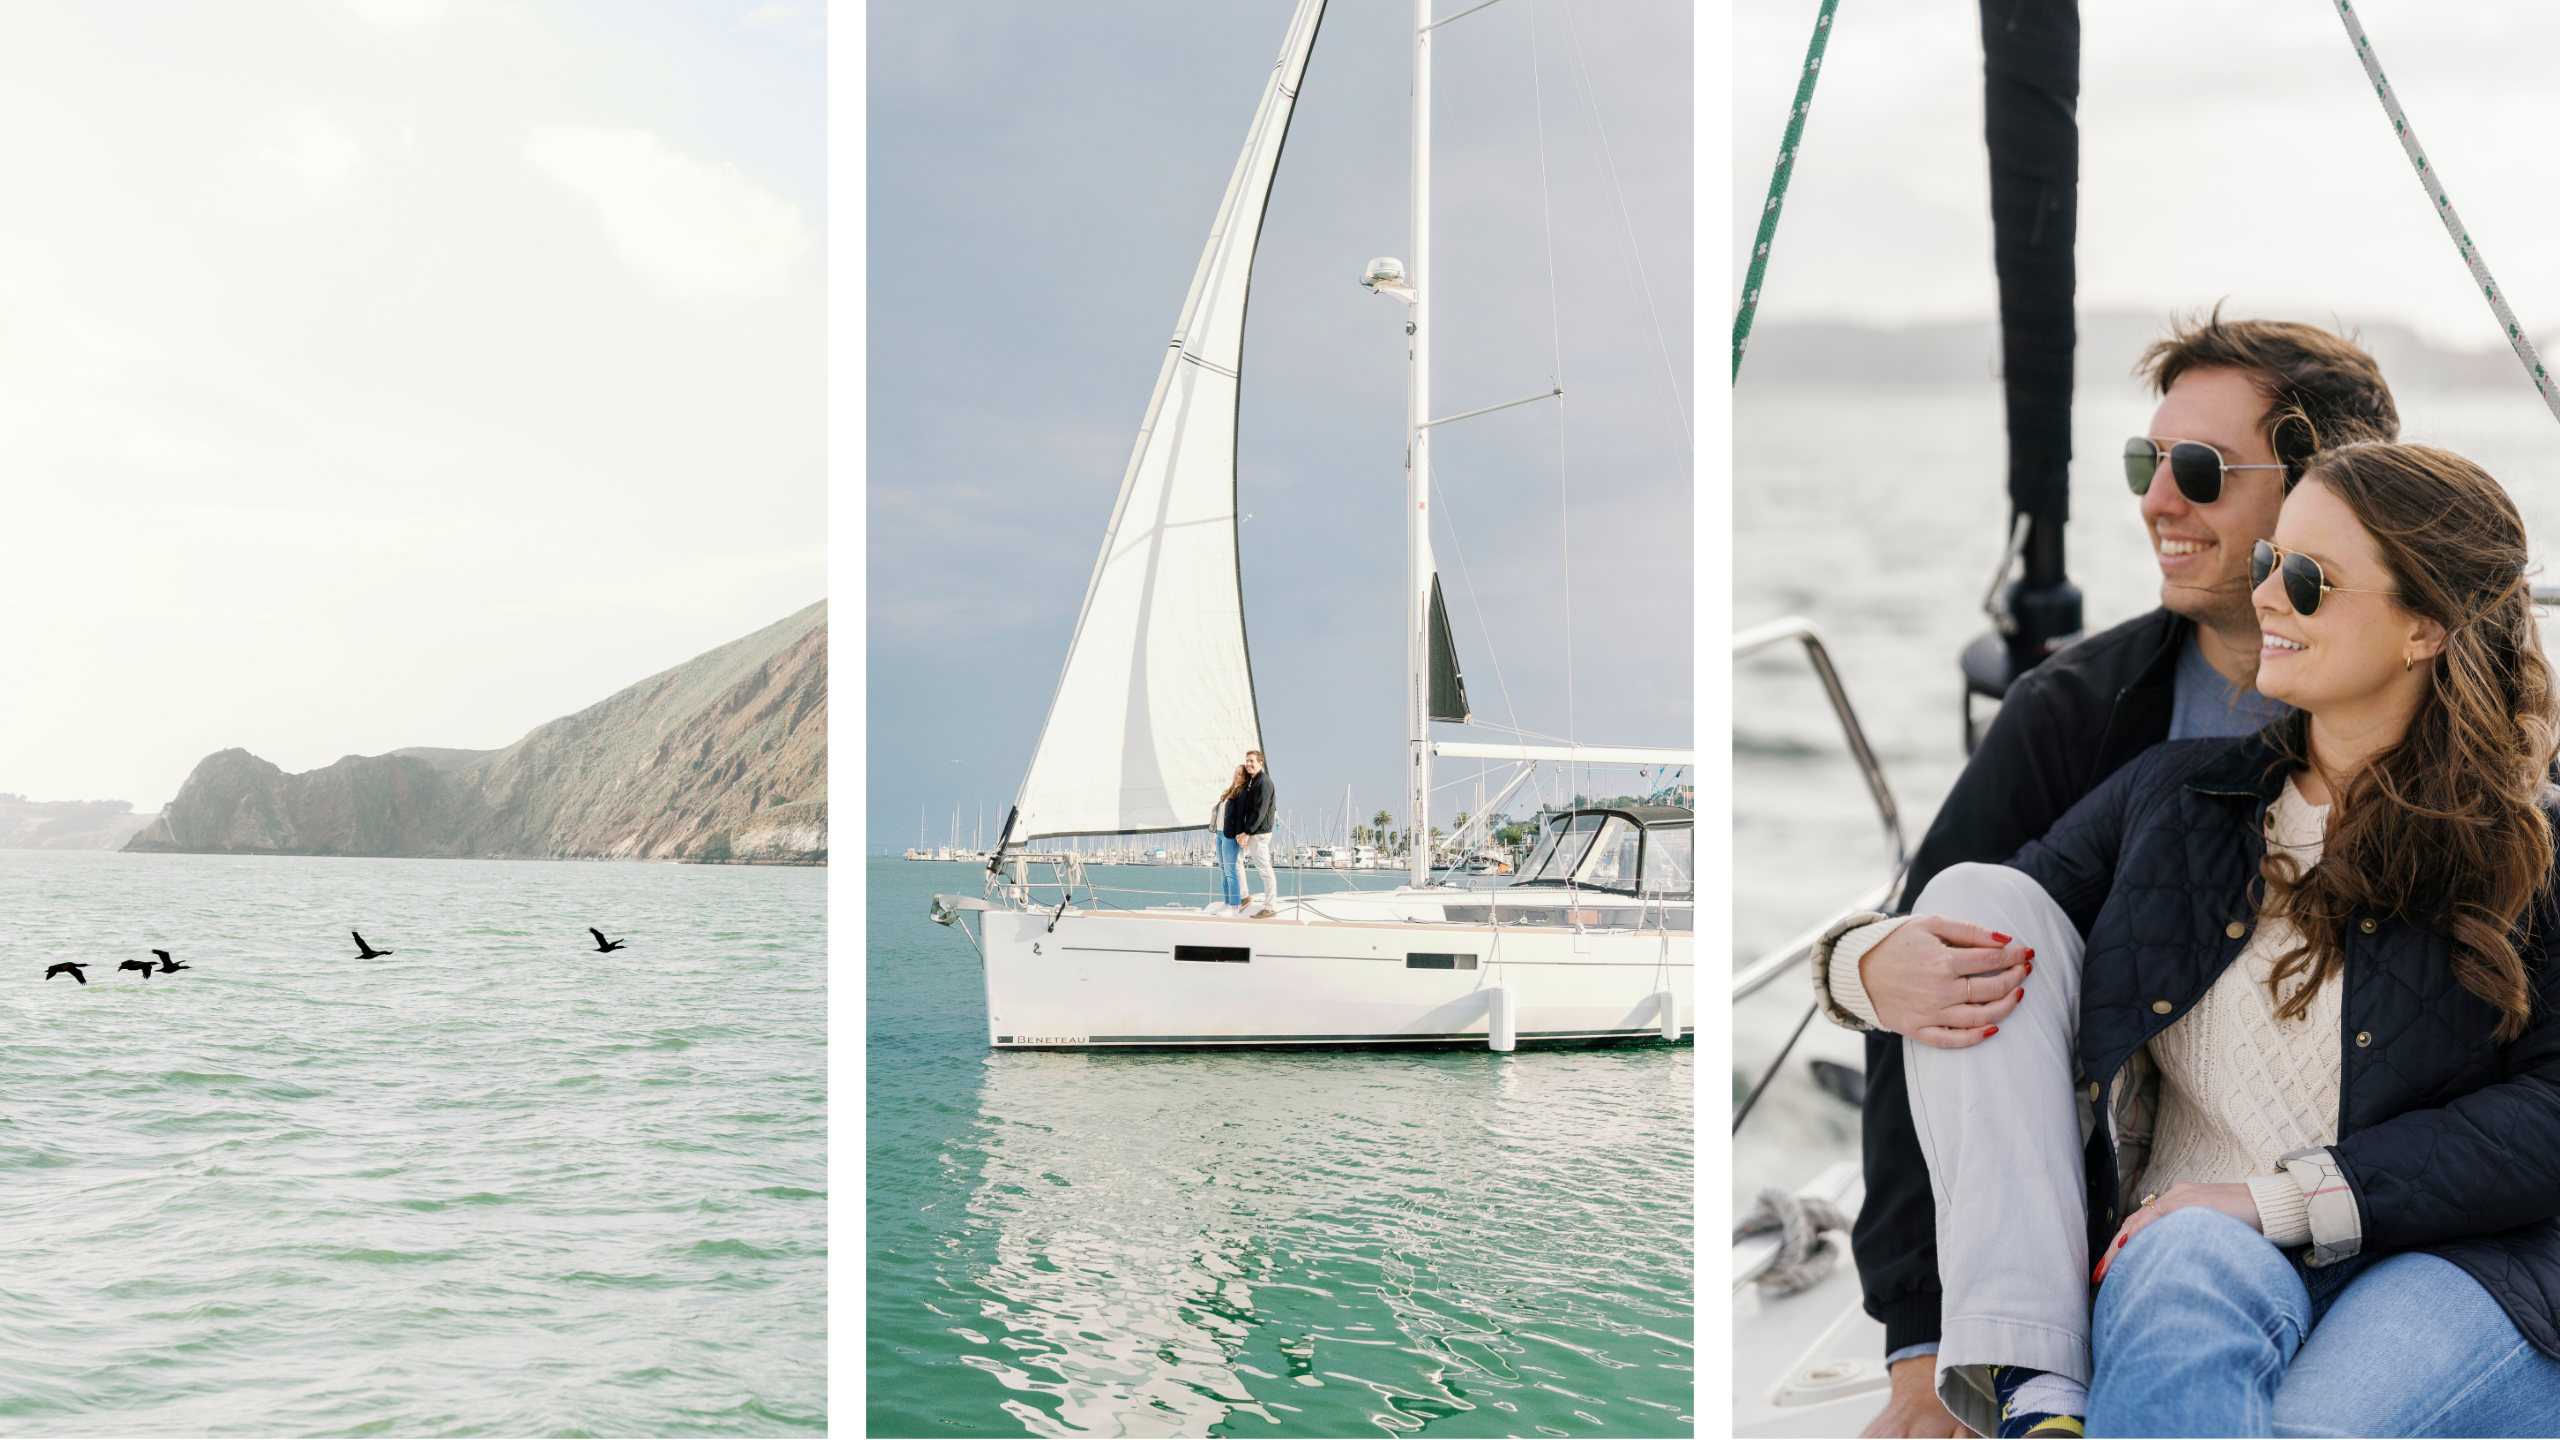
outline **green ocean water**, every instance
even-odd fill
[[[823,1432],[826,1422],[825,872],[821,870],[523,862],[0,853],[0,1236],[0,1435],[779,1435]],[[193,969],[143,980],[114,966],[162,947]],[[64,959],[90,961],[86,986],[42,973]],[[594,953],[589,924],[628,942],[611,957]],[[357,961],[350,928],[394,955]]]
[[[1694,1049],[1682,1048],[1435,1054],[991,1054],[984,1045],[982,976],[968,940],[925,919],[932,892],[977,893],[973,867],[875,858],[867,863],[867,1433],[1160,1436],[1687,1436],[1693,1431]],[[1101,882],[1213,894],[1215,871],[1152,868],[1096,871]],[[1284,890],[1334,878],[1284,871]]]

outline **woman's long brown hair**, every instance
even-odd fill
[[[2270,981],[2282,1018],[2302,1018],[2316,989],[2340,974],[2348,926],[2367,917],[2409,917],[2447,937],[2458,983],[2502,1012],[2495,1039],[2507,1043],[2522,1032],[2532,1008],[2525,963],[2515,943],[2526,908],[2548,884],[2553,862],[2553,834],[2539,801],[2560,736],[2560,715],[2525,576],[2527,541],[2518,509],[2497,481],[2463,457],[2428,446],[2369,442],[2343,446],[2314,457],[2302,483],[2320,483],[2341,499],[2376,543],[2402,610],[2442,624],[2447,638],[2405,735],[2333,789],[2332,825],[2319,863],[2297,876],[2295,863],[2272,848],[2261,868],[2268,913],[2288,916],[2301,939],[2275,963]],[[2306,719],[2296,714],[2267,732],[2294,768],[2310,765]]]
[[[1234,798],[1245,789],[1251,778],[1241,763],[1235,770],[1228,787],[1218,798],[1218,803],[1224,803]]]

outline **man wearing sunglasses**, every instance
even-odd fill
[[[1922,842],[1902,893],[1915,898],[1938,872],[1956,863],[2005,861],[2134,755],[2164,740],[2247,733],[2285,711],[2253,690],[2260,638],[2251,599],[2253,550],[2272,535],[2282,499],[2315,449],[2354,438],[2396,439],[2397,409],[2373,358],[2348,338],[2304,324],[2222,319],[2218,310],[2201,322],[2182,322],[2146,351],[2137,369],[2162,397],[2147,430],[2124,445],[2124,476],[2137,501],[2161,573],[2160,608],[2069,646],[2017,680]],[[1935,1367],[1941,1320],[1935,1204],[1904,1081],[1902,1036],[1870,1030],[1862,1143],[1867,1191],[1852,1240],[1868,1312],[1884,1322],[1893,1394],[1866,1436],[1946,1436],[1965,1433],[1937,1397]],[[1870,943],[1879,965],[1842,943],[1817,968],[1817,986],[1833,965],[1856,965],[1870,988],[1889,983],[1899,955],[1961,944],[1923,916]],[[1859,928],[1871,915],[1842,922],[1835,935]]]

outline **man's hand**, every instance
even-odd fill
[[[1921,1355],[1894,1363],[1889,1369],[1892,1379],[1891,1395],[1883,1411],[1860,1433],[1861,1440],[1871,1437],[1925,1437],[1929,1440],[1945,1440],[1949,1437],[1973,1437],[1974,1433],[1957,1420],[1938,1397],[1934,1379],[1936,1356]]]
[[[2032,951],[1985,927],[1925,914],[1906,921],[1860,958],[1859,977],[1884,1029],[1939,1048],[1966,1048],[1990,1037],[2023,996],[2023,986],[2032,968]]]
[[[2263,1224],[2252,1193],[2246,1182],[2204,1183],[2182,1182],[2125,1217],[2114,1240],[2106,1249],[2093,1272],[2092,1283],[2102,1283],[2114,1259],[2131,1238],[2170,1211],[2197,1205],[2230,1214],[2263,1234]]]

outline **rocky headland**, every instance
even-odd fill
[[[645,680],[492,752],[414,746],[293,775],[241,748],[223,750],[201,760],[165,810],[122,848],[133,852],[439,857],[579,858],[823,865],[826,860],[827,609],[823,600],[777,623]]]

